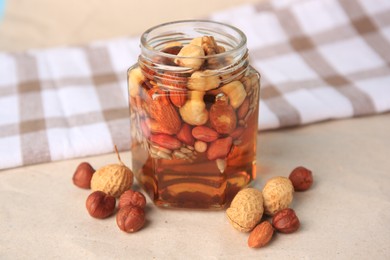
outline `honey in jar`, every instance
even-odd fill
[[[131,147],[132,157],[132,169],[139,183],[149,195],[156,205],[163,207],[213,209],[223,208],[239,190],[248,185],[256,176],[256,140],[257,136],[260,78],[259,73],[250,66],[245,34],[238,29],[229,25],[210,21],[192,20],[167,23],[149,29],[141,36],[141,52],[137,63],[128,70],[128,87],[132,143]]]

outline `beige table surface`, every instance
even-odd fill
[[[99,221],[91,218],[87,213],[84,204],[89,191],[76,188],[71,181],[74,170],[81,161],[88,161],[96,167],[115,162],[116,156],[111,154],[4,170],[0,172],[0,259],[238,259],[390,259],[390,114],[327,122],[297,128],[263,132],[258,135],[258,177],[253,186],[261,188],[269,177],[287,174],[296,166],[303,165],[313,170],[315,183],[311,190],[301,193],[296,193],[293,205],[302,223],[300,231],[287,235],[277,234],[269,245],[261,249],[251,249],[247,247],[248,234],[235,231],[227,221],[224,211],[210,211],[168,210],[155,207],[149,199],[147,209],[147,225],[140,231],[134,234],[125,234],[117,228],[114,217]],[[151,25],[169,20],[198,17],[219,9],[250,1],[197,1],[195,6],[192,1],[111,1],[109,7],[96,0],[83,1],[11,0],[7,2],[7,13],[0,27],[0,50],[21,50],[32,47],[43,47],[72,43],[82,43],[92,40],[140,33]],[[125,163],[130,164],[131,156],[128,152],[121,155]]]

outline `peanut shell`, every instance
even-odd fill
[[[264,210],[267,215],[273,216],[277,212],[285,208],[288,208],[292,201],[293,197],[294,188],[291,182],[288,178],[284,177],[275,177],[268,180],[264,187],[262,192],[264,201]]]
[[[133,174],[131,170],[123,164],[111,164],[103,167],[97,170],[93,176],[91,182],[91,189],[96,192],[97,190],[102,191],[110,195],[115,197],[119,197],[124,191],[129,190],[133,183]]]
[[[252,188],[246,188],[237,193],[230,206],[226,212],[228,218],[233,227],[238,230],[242,232],[248,232],[252,230],[260,221],[264,211],[263,206],[263,199],[262,192],[256,189]]]

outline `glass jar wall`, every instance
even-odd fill
[[[158,206],[185,208],[223,208],[240,189],[248,185],[256,176],[256,146],[260,76],[249,64],[245,35],[238,29],[228,25],[209,21],[180,21],[160,25],[146,31],[141,38],[141,53],[137,63],[128,70],[129,101],[132,143],[132,169],[139,183]]]

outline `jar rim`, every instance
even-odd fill
[[[198,58],[215,58],[226,55],[230,55],[242,49],[246,49],[247,39],[246,35],[241,30],[236,27],[229,24],[210,20],[194,19],[188,20],[178,20],[164,23],[151,27],[144,32],[141,36],[140,43],[141,41],[141,48],[147,52],[151,55],[157,55],[164,56],[168,58],[173,58],[179,56],[172,54],[163,52],[159,50],[156,50],[153,46],[149,44],[148,36],[153,32],[161,28],[168,27],[175,25],[195,24],[199,24],[219,26],[227,29],[231,32],[229,35],[235,37],[231,34],[235,33],[239,38],[238,44],[234,46],[234,48],[224,51],[226,52],[209,55],[202,57]],[[180,56],[180,58],[186,58],[186,56]],[[193,57],[187,57],[190,58],[195,58]]]

